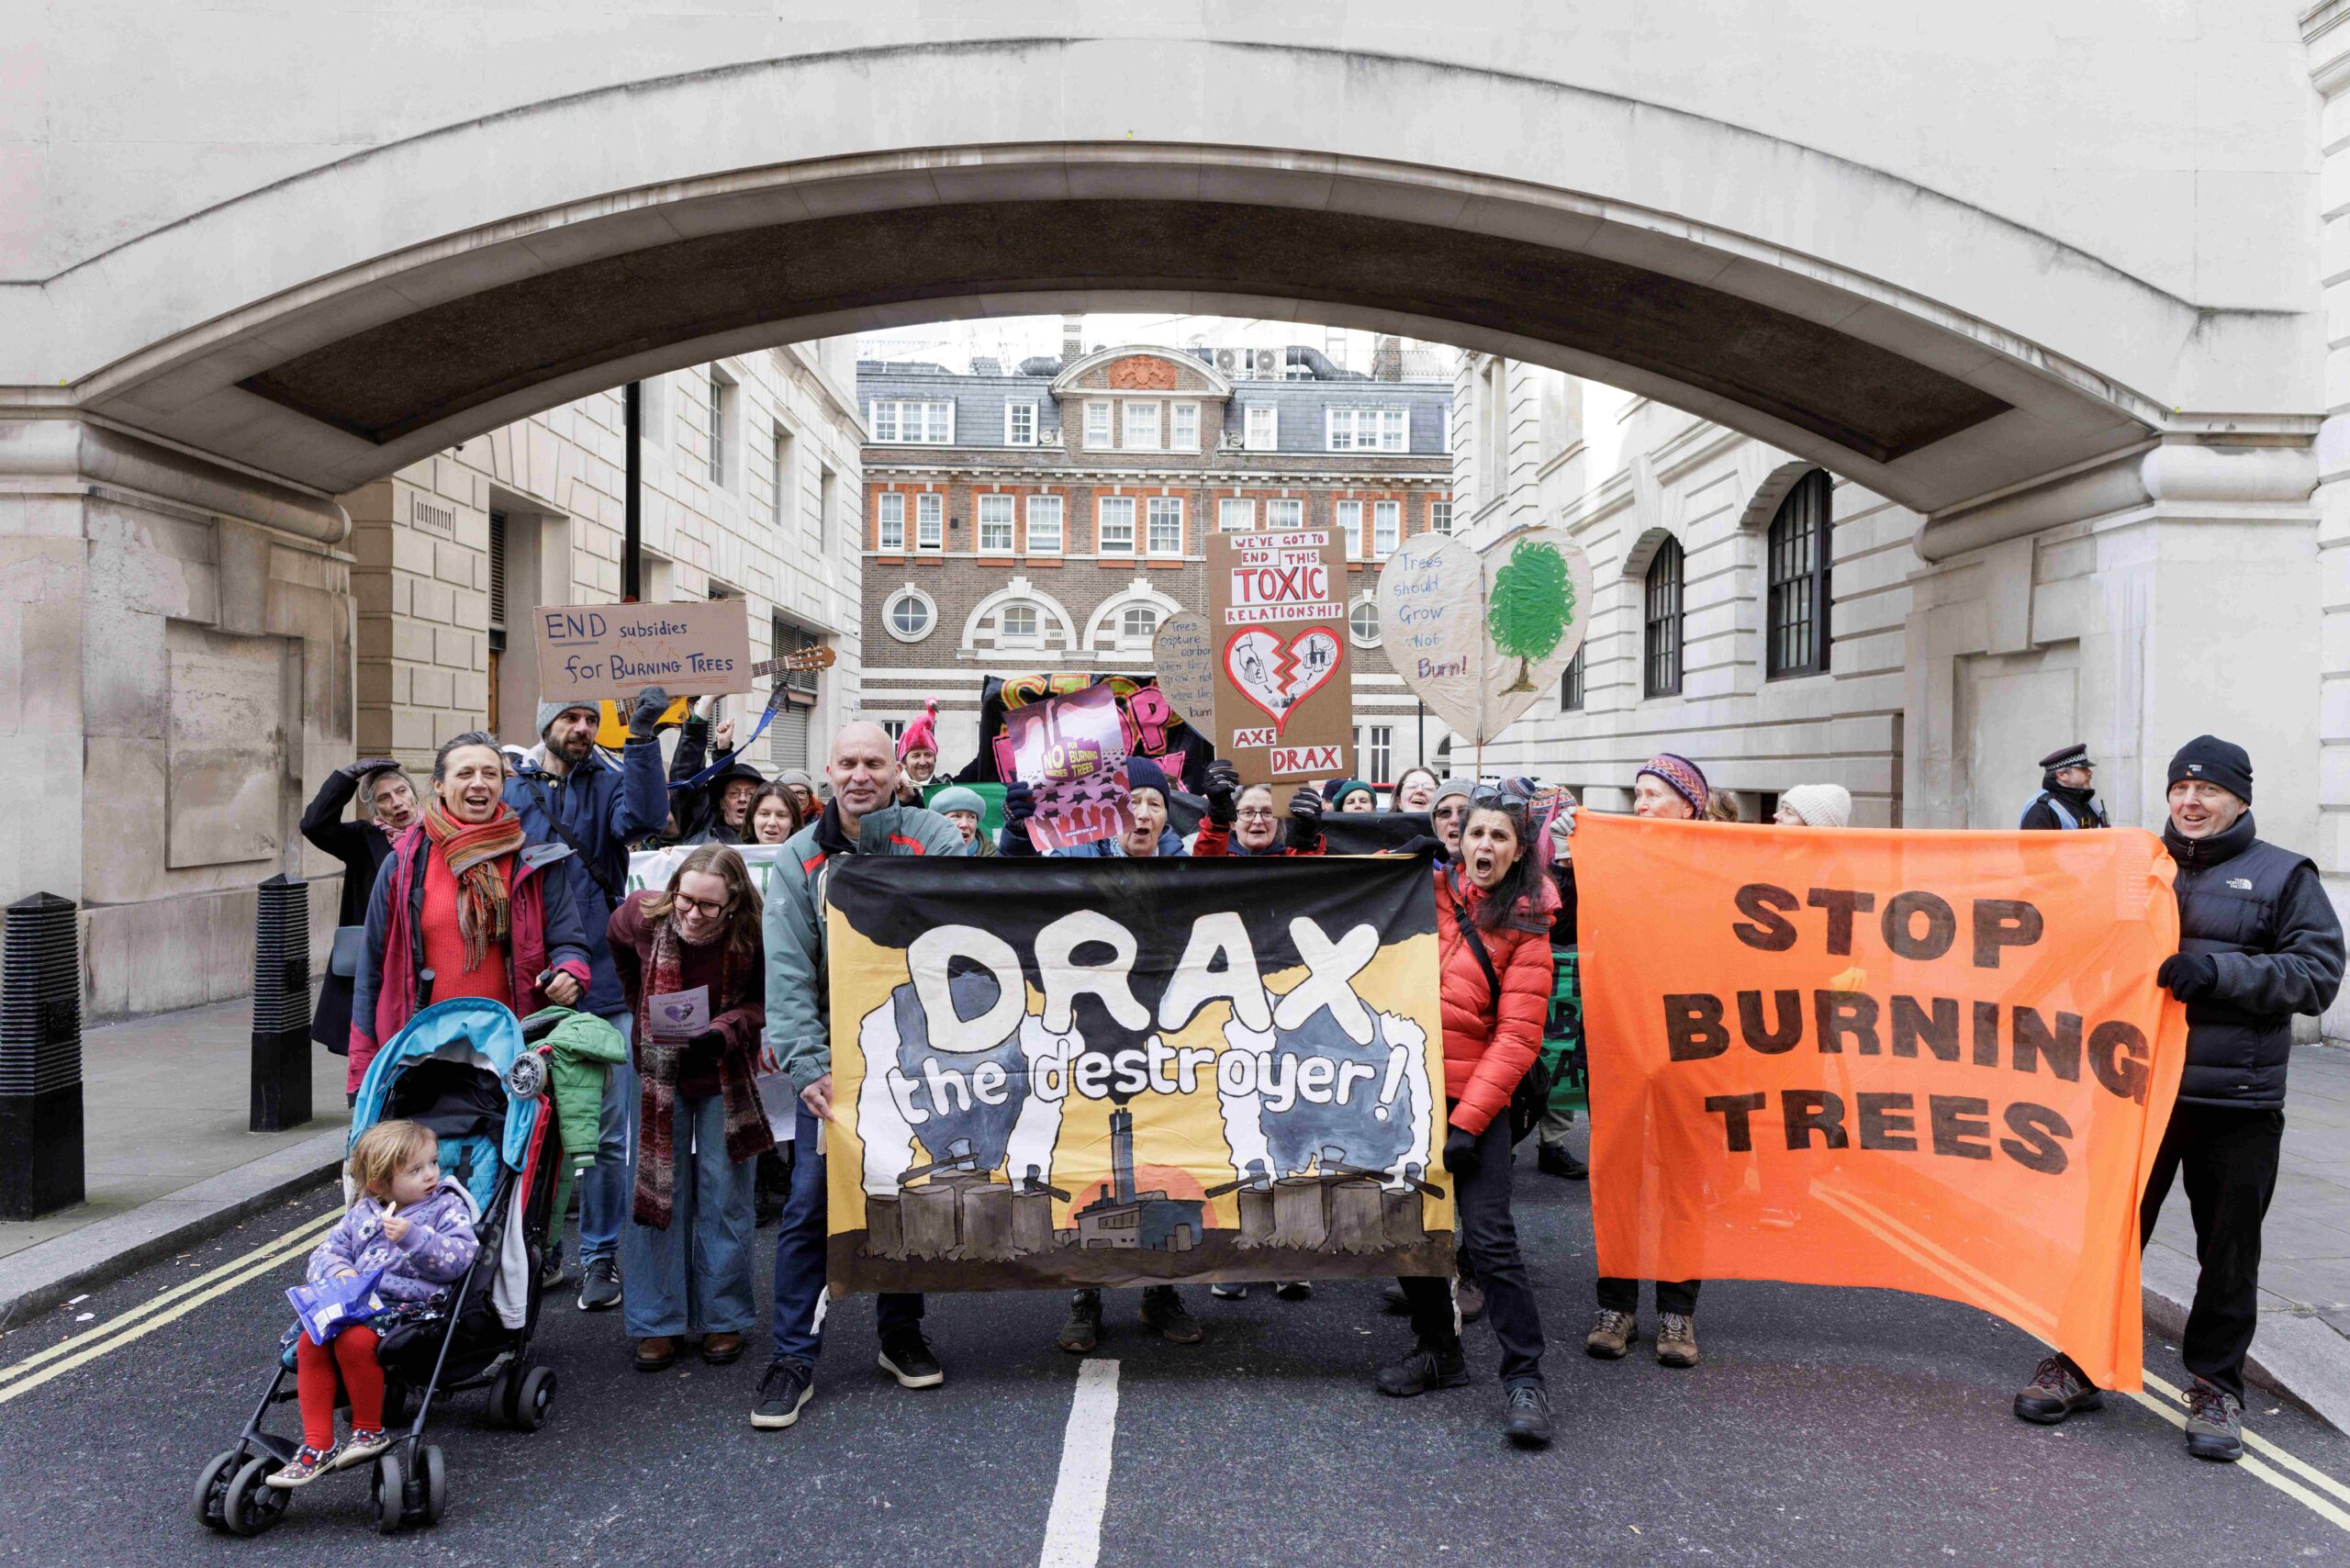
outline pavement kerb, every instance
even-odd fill
[[[2245,1367],[2246,1383],[2281,1396],[2346,1434],[2350,1434],[2350,1342],[2317,1316],[2270,1311],[2263,1311]],[[2147,1329],[2176,1344],[2181,1338],[2195,1288],[2196,1266],[2155,1246],[2146,1251],[2142,1278]]]
[[[0,1260],[0,1328],[10,1328],[84,1292],[105,1285],[227,1230],[240,1221],[320,1182],[339,1170],[345,1153],[349,1129],[338,1126],[242,1165]]]

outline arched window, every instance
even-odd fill
[[[1815,469],[1806,474],[1780,502],[1767,532],[1767,675],[1774,678],[1827,672],[1830,667],[1830,614],[1832,594],[1832,482],[1827,471]]]
[[[1134,604],[1126,607],[1121,613],[1120,638],[1138,642],[1147,642],[1155,633],[1161,616],[1158,608],[1150,604]]]
[[[1039,621],[1037,608],[1033,604],[1014,602],[1002,607],[998,615],[999,643],[1035,643],[1039,638]]]
[[[1647,568],[1644,579],[1644,696],[1653,698],[1680,694],[1683,682],[1683,613],[1684,553],[1678,542],[1669,537],[1660,543]]]

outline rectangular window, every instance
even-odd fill
[[[1064,548],[1063,498],[1058,496],[1031,496],[1026,501],[1027,551],[1031,554],[1059,555]]]
[[[1122,446],[1128,450],[1154,451],[1159,449],[1159,405],[1154,401],[1129,401],[1125,405]]]
[[[1199,406],[1195,403],[1175,403],[1170,406],[1170,449],[1178,451],[1196,451],[1199,447]]]
[[[1452,533],[1452,515],[1453,504],[1449,499],[1431,501],[1429,509],[1430,525],[1432,532],[1449,536]]]
[[[1112,445],[1111,405],[1105,401],[1089,401],[1085,406],[1085,445],[1091,449],[1109,449]]]
[[[1013,550],[1015,498],[1010,495],[991,494],[977,497],[978,549],[981,554],[1010,555]]]
[[[1278,409],[1270,405],[1248,405],[1245,409],[1245,448],[1251,451],[1270,451],[1276,449],[1278,441]]]
[[[951,445],[954,431],[954,404],[950,401],[876,400],[868,405],[868,420],[876,443]]]
[[[1326,448],[1331,451],[1347,451],[1354,448],[1354,410],[1348,409],[1326,409]]]
[[[1392,781],[1393,729],[1391,725],[1358,725],[1355,730],[1357,756],[1356,777],[1366,782],[1383,784]]]
[[[1408,420],[1406,410],[1396,409],[1378,409],[1378,446],[1382,452],[1404,452],[1408,450]]]
[[[1136,500],[1126,497],[1102,497],[1097,502],[1097,553],[1103,554],[1134,555],[1136,547]]]
[[[820,553],[829,546],[829,542],[837,525],[839,499],[839,476],[836,470],[819,464],[819,504],[815,518],[815,543]]]
[[[877,546],[879,551],[892,553],[902,552],[905,546],[905,495],[896,492],[885,492],[876,497]]]
[[[713,487],[727,487],[732,480],[728,435],[733,422],[735,392],[733,385],[713,370],[709,378],[708,470],[710,482]]]
[[[1353,562],[1361,559],[1361,528],[1362,502],[1343,499],[1336,504],[1336,523],[1343,535],[1347,559]]]
[[[1400,542],[1401,505],[1398,501],[1383,500],[1373,503],[1373,523],[1371,547],[1371,558],[1383,560],[1396,549]]]
[[[1326,409],[1327,449],[1333,451],[1378,451],[1399,452],[1408,450],[1408,420],[1406,411],[1399,409],[1365,409],[1336,408]]]
[[[1804,476],[1783,500],[1767,530],[1767,673],[1772,678],[1821,673],[1830,667],[1829,620],[1831,602],[1831,517],[1832,482],[1826,471],[1815,469]]]
[[[772,478],[771,523],[779,530],[786,526],[795,516],[797,476],[794,469],[795,437],[791,431],[778,422],[775,428],[772,447]]]
[[[924,492],[916,497],[916,548],[924,551],[942,551],[944,545],[943,495],[936,492]]]
[[[1036,405],[1033,402],[1015,402],[1005,405],[1005,444],[1016,446],[1032,446],[1037,443]]]
[[[1281,530],[1303,528],[1304,521],[1304,501],[1301,498],[1276,498],[1266,501],[1268,529]]]
[[[1561,700],[1562,711],[1580,711],[1585,707],[1585,657],[1588,643],[1579,645],[1562,674]]]
[[[1151,556],[1180,556],[1182,553],[1184,541],[1182,499],[1172,497],[1149,498],[1147,505],[1147,551]]]
[[[1219,501],[1218,526],[1219,532],[1249,532],[1255,528],[1255,501],[1246,498],[1225,498]]]

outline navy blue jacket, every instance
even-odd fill
[[[665,827],[668,811],[667,791],[657,738],[627,741],[618,770],[594,757],[560,778],[528,763],[505,785],[504,799],[521,818],[527,835],[534,841],[574,844],[577,853],[566,866],[589,953],[592,980],[579,1009],[609,1017],[627,1011],[627,1003],[609,951],[604,926],[625,891],[630,845]]]

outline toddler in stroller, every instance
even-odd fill
[[[330,1471],[368,1462],[390,1446],[382,1420],[386,1380],[375,1357],[380,1337],[397,1319],[442,1307],[475,1260],[477,1209],[462,1182],[441,1172],[437,1136],[416,1121],[383,1121],[363,1135],[353,1148],[347,1169],[355,1194],[350,1209],[311,1254],[306,1278],[314,1285],[380,1270],[375,1291],[388,1305],[386,1314],[346,1327],[322,1346],[305,1334],[296,1337],[297,1379],[304,1440],[292,1462],[265,1478],[270,1486],[289,1489],[308,1484]],[[351,1403],[352,1432],[341,1446],[334,1439],[338,1384]]]

